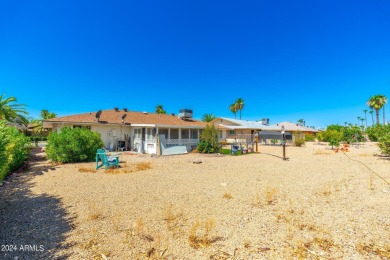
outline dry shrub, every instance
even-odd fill
[[[277,196],[278,190],[275,188],[267,188],[265,192],[266,203],[269,205],[273,204],[275,199],[276,199],[276,194]]]
[[[186,221],[184,217],[183,210],[181,209],[175,209],[171,203],[163,208],[163,218],[166,222],[166,223],[168,230],[172,232],[174,236],[178,235],[178,234],[182,233],[182,228],[184,225],[185,221]]]
[[[88,219],[91,220],[97,220],[103,217],[103,215],[101,211],[101,208],[96,205],[95,203],[91,202],[88,205],[88,211],[89,209],[88,215]]]
[[[329,196],[331,193],[331,185],[328,183],[324,183],[322,186],[321,191],[320,189],[320,194],[324,196]]]
[[[93,168],[79,167],[78,170],[79,172],[90,173],[96,173],[97,171],[97,170]]]
[[[369,254],[370,255],[374,254],[378,256],[383,259],[390,259],[390,244],[384,245],[378,245],[374,243],[369,243],[371,244],[357,244],[356,247],[357,250],[360,254],[365,255]]]
[[[319,257],[318,253],[322,252],[321,251],[326,253],[330,253],[332,248],[336,248],[337,249],[338,247],[334,242],[332,238],[328,237],[320,236],[315,236],[314,239],[307,241],[298,241],[294,247],[294,245],[292,246],[293,250],[292,255],[298,259],[308,259],[310,255],[314,258]]]
[[[211,245],[212,243],[216,241],[216,239],[212,234],[215,224],[214,220],[210,219],[207,220],[202,222],[203,221],[196,221],[191,227],[189,231],[188,239],[190,246],[196,249],[200,248],[201,247],[207,247]]]
[[[151,169],[151,165],[150,162],[140,162],[142,163],[137,163],[136,166],[136,171],[141,171]]]
[[[332,153],[332,152],[319,149],[318,149],[312,154],[315,155],[331,155]]]
[[[231,199],[234,197],[229,193],[225,193],[223,196],[223,198],[227,199]]]

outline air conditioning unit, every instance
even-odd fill
[[[262,120],[262,124],[267,125],[269,125],[269,118],[263,118]]]
[[[192,118],[193,112],[193,110],[189,109],[180,109],[179,112],[178,116],[181,118]]]

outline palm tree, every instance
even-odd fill
[[[17,100],[15,97],[11,97],[3,99],[5,95],[1,95],[3,96],[0,96],[0,120],[5,120],[9,122],[13,122],[15,119],[19,117],[21,122],[25,125],[29,124],[28,123],[28,119],[23,115],[27,115],[29,113],[24,109],[25,105],[23,104],[16,104]]]
[[[237,105],[236,104],[232,104],[229,106],[229,110],[233,113],[234,113],[234,116],[236,120],[236,116],[237,110],[238,112]]]
[[[361,117],[359,116],[357,117],[358,123],[357,125],[359,125]]]
[[[207,113],[203,115],[202,120],[204,122],[210,122],[214,120],[216,118],[214,114],[207,114]]]
[[[363,118],[360,119],[362,123],[362,127],[364,127],[363,121],[364,123],[365,119]]]
[[[365,116],[366,128],[367,126],[367,115],[365,114],[369,111],[366,109],[365,109],[363,111],[365,115]]]
[[[244,105],[244,100],[242,98],[238,98],[235,102],[236,106],[237,106],[237,110],[241,111],[240,112],[240,120],[242,119],[241,114],[242,109],[243,111]]]
[[[166,114],[166,112],[163,107],[164,106],[160,104],[156,106],[156,108],[155,112],[158,114]]]
[[[31,123],[33,126],[33,132],[37,134],[42,134],[45,130],[43,127],[43,120],[45,120],[57,117],[57,114],[44,109],[43,111],[42,109],[40,114],[41,118],[39,119],[32,120]]]
[[[371,97],[370,98],[367,102],[367,105],[371,108],[375,109],[376,113],[376,123],[379,124],[379,111],[387,102],[387,97],[381,94],[379,94]],[[385,115],[384,113],[384,117],[385,119]]]
[[[374,124],[374,119],[373,114],[374,112],[372,108],[371,108],[369,112],[371,114],[372,118],[372,127]]]
[[[344,122],[345,126],[347,126],[348,122]]]

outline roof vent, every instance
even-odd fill
[[[193,110],[189,109],[180,109],[179,112],[178,116],[183,119],[192,118],[193,112]]]
[[[102,113],[102,110],[100,110],[96,113],[95,117],[97,118],[98,122],[99,122],[100,117]]]
[[[120,110],[118,109],[120,108],[116,107],[113,109],[118,112]]]
[[[261,122],[263,123],[261,124],[268,125],[269,125],[269,118],[262,118]]]
[[[128,109],[127,108],[123,108],[124,112],[128,112]]]
[[[175,113],[171,113],[172,116],[175,116]]]
[[[145,112],[141,112],[144,114],[148,114],[148,112],[144,111]]]

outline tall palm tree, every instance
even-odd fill
[[[5,120],[9,122],[13,122],[15,119],[19,117],[21,122],[25,125],[29,124],[28,123],[28,119],[23,115],[27,115],[28,113],[25,109],[25,105],[23,104],[17,104],[17,98],[13,97],[4,98],[3,94],[1,97],[0,95],[0,120]]]
[[[369,110],[365,109],[363,111],[365,115],[365,116],[366,128],[367,126],[367,113],[368,111]]]
[[[43,127],[43,120],[45,120],[57,117],[57,114],[44,109],[45,110],[41,110],[40,117],[41,115],[41,118],[30,121],[33,126],[33,132],[36,134],[42,134],[45,130]]]
[[[381,94],[379,94],[371,97],[370,98],[367,102],[367,105],[371,108],[373,108],[376,112],[376,123],[379,124],[379,110],[384,107],[384,106],[387,102],[387,97]],[[385,114],[384,117],[385,119]]]
[[[236,106],[237,106],[237,110],[241,111],[240,112],[240,120],[243,118],[241,117],[242,111],[244,107],[244,100],[242,98],[238,98],[235,102]]]
[[[369,112],[371,114],[372,118],[372,127],[374,124],[374,119],[373,114],[374,112],[372,108],[371,108]]]
[[[229,106],[229,110],[233,113],[234,113],[234,116],[236,120],[236,116],[237,110],[238,112],[237,105],[236,104],[232,104]]]
[[[361,117],[359,116],[357,118],[358,122],[357,126],[358,124],[359,126],[360,122]]]
[[[166,114],[166,112],[163,107],[164,106],[160,104],[156,106],[155,112],[158,114]]]
[[[360,126],[364,127],[364,123],[365,119],[364,118],[360,118],[360,119],[362,123],[362,125]]]
[[[204,122],[210,122],[214,120],[216,118],[214,114],[207,114],[207,113],[203,115],[202,120]]]

